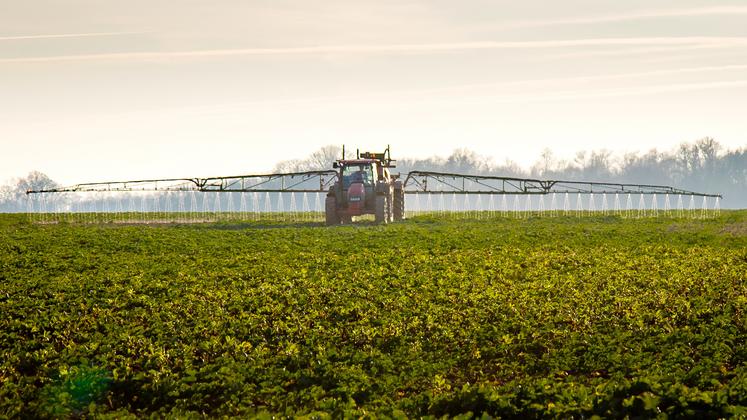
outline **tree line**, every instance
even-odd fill
[[[639,152],[617,155],[607,150],[580,151],[572,160],[559,159],[550,149],[545,149],[528,169],[509,159],[499,162],[468,149],[457,149],[448,157],[404,158],[397,160],[397,171],[403,174],[413,170],[424,170],[450,173],[477,174],[574,181],[590,181],[663,185],[699,192],[723,194],[722,206],[732,208],[747,208],[747,148],[727,149],[714,139],[707,137],[691,142],[683,143],[673,150],[663,151],[652,149],[644,153]],[[289,172],[328,169],[333,161],[342,157],[342,148],[338,146],[325,146],[312,154],[309,158],[280,162],[275,170]]]

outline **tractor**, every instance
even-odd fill
[[[403,184],[398,175],[390,173],[390,169],[395,167],[391,158],[389,146],[383,153],[360,152],[356,151],[356,159],[345,159],[345,152],[343,147],[343,158],[333,162],[333,168],[337,170],[337,180],[327,193],[325,204],[326,225],[335,225],[352,223],[352,217],[367,214],[374,214],[376,224],[384,224],[394,221],[398,221],[404,219],[404,193]]]

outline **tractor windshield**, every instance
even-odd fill
[[[342,170],[343,186],[346,190],[352,183],[362,183],[365,185],[373,185],[373,174],[371,164],[363,164],[361,165],[345,165]]]

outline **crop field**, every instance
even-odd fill
[[[672,218],[624,219],[616,216],[499,218],[456,220],[422,216],[382,227],[368,223],[328,228],[316,222],[231,223],[127,225],[119,224],[31,224],[23,215],[0,215],[0,417],[254,416],[397,417],[485,415],[508,418],[660,416],[711,417],[747,416],[747,211],[725,211],[711,219]]]

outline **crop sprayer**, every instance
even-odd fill
[[[552,180],[412,170],[403,176],[390,171],[396,167],[388,146],[382,153],[356,151],[355,158],[346,159],[344,146],[342,157],[332,163],[332,169],[286,173],[198,178],[179,178],[87,183],[63,187],[27,191],[27,211],[36,223],[75,222],[153,223],[164,222],[191,223],[222,220],[270,220],[323,221],[328,225],[346,224],[361,216],[372,215],[374,223],[383,224],[404,219],[407,214],[433,213],[468,218],[481,218],[493,215],[520,217],[547,215],[617,214],[626,217],[643,217],[667,214],[683,217],[707,217],[719,213],[721,195],[683,190],[668,186],[619,183]]]

